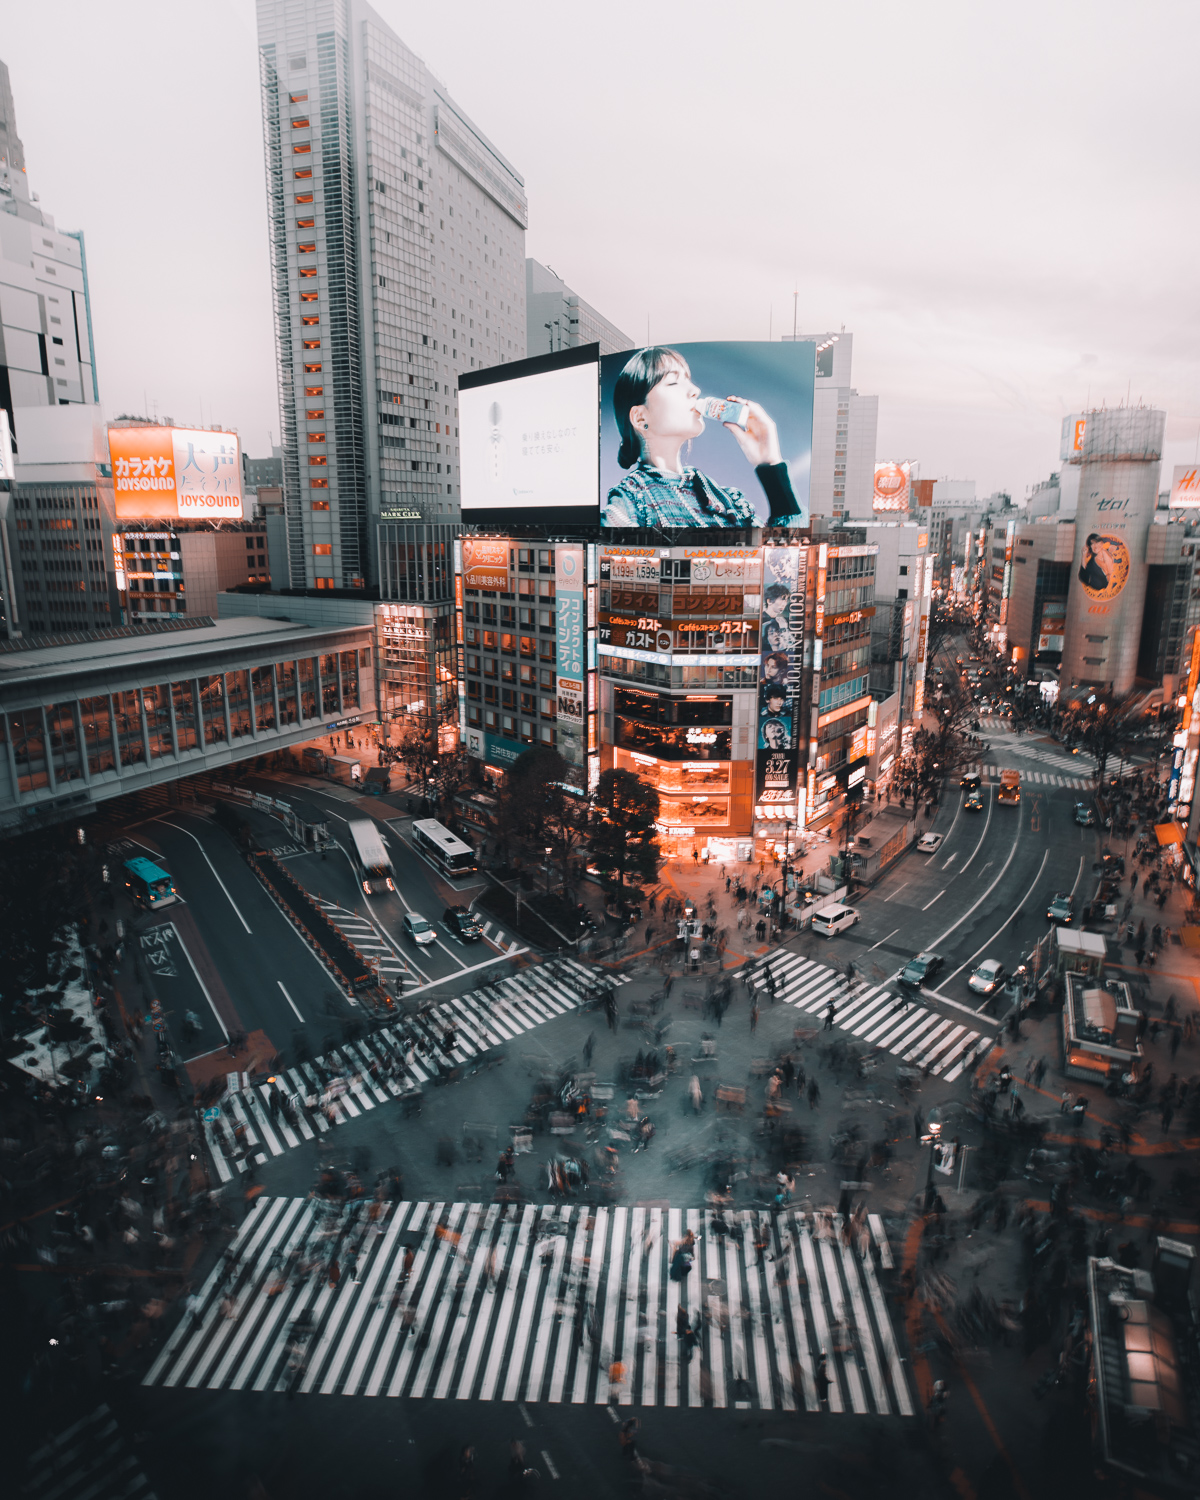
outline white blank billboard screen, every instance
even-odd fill
[[[598,437],[598,366],[593,362],[459,390],[461,501],[463,510],[534,510],[545,507],[598,507],[599,468]]]

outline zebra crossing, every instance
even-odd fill
[[[376,964],[381,978],[416,987],[421,983],[419,975],[412,971],[394,944],[388,943],[378,929],[368,918],[318,896],[317,903],[357,949]],[[480,922],[482,934],[500,950],[512,955],[520,945],[518,941],[507,934],[493,921]]]
[[[848,994],[843,972],[792,953],[777,953],[760,961],[749,973],[755,989],[766,989],[768,968],[777,982],[776,999],[812,1015],[823,1014],[832,1001],[835,1006],[834,1024],[876,1048],[886,1050],[904,1062],[952,1082],[991,1050],[993,1037],[910,1001],[911,996],[890,991],[887,986],[858,982]]]
[[[831,1412],[914,1415],[914,1401],[876,1268],[892,1264],[885,1232],[877,1214],[854,1246],[833,1211],[727,1212],[649,1206],[511,1205],[474,1202],[399,1202],[373,1222],[331,1223],[318,1200],[259,1197],[238,1234],[232,1275],[218,1266],[144,1378],[147,1386],[444,1399],[816,1411],[822,1353]],[[674,1251],[690,1233],[695,1264],[680,1283],[672,1275]],[[679,1305],[699,1340],[692,1354],[680,1332]]]
[[[488,1050],[515,1040],[533,1028],[582,1006],[584,987],[594,981],[594,973],[576,960],[561,959],[528,967],[483,989],[452,997],[334,1049],[314,1061],[278,1070],[274,1084],[251,1084],[222,1096],[217,1118],[201,1120],[216,1172],[222,1182],[312,1140],[392,1099],[416,1096],[425,1084],[446,1071],[485,1065]],[[607,981],[615,987],[628,982],[625,976],[613,975]]]
[[[1045,785],[1078,789],[1094,790],[1094,784],[1092,778],[1069,777],[1043,772],[1033,772],[1018,766],[1023,784]],[[977,763],[965,769],[979,775],[983,780],[998,782],[1003,768],[991,764]]]
[[[135,1456],[129,1452],[109,1407],[102,1403],[96,1410],[53,1437],[28,1458],[19,1493],[31,1500],[155,1500],[155,1495]]]
[[[381,979],[420,984],[420,977],[411,970],[395,947],[384,940],[377,927],[367,918],[318,896],[317,903],[348,940],[367,958],[375,963]]]

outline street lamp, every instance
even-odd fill
[[[933,1177],[935,1152],[942,1133],[943,1125],[942,1113],[938,1107],[934,1107],[930,1112],[927,1122],[928,1139],[930,1147],[925,1188],[924,1212],[930,1213],[937,1193]]]
[[[550,893],[551,867],[552,847],[546,847],[545,851],[546,857],[546,889],[548,895]]]

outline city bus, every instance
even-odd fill
[[[412,828],[416,847],[447,875],[455,877],[471,874],[477,870],[477,861],[475,851],[471,845],[452,833],[434,818],[413,821]]]
[[[347,826],[352,845],[349,852],[364,893],[394,891],[394,871],[378,830],[372,821],[365,819],[357,819],[348,821]]]
[[[136,904],[146,909],[155,909],[178,901],[179,897],[171,875],[156,863],[142,856],[137,856],[125,862],[126,886]]]

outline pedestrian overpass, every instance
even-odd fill
[[[327,628],[274,619],[199,617],[161,627],[130,627],[79,633],[77,637],[0,643],[0,834],[84,815],[101,802],[279,750],[377,717],[372,632],[369,625]]]

